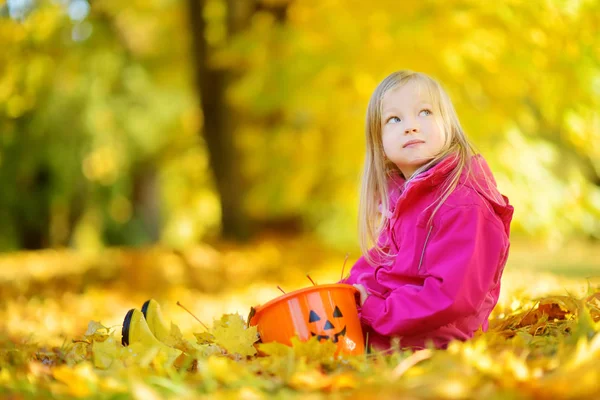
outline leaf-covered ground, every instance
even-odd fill
[[[560,252],[544,251],[528,244],[515,245],[504,276],[502,296],[491,317],[490,329],[468,342],[453,342],[447,351],[399,351],[388,355],[376,354],[334,357],[334,346],[329,343],[295,343],[293,348],[271,344],[252,345],[256,334],[243,324],[250,307],[280,295],[277,284],[288,292],[311,284],[304,276],[308,273],[316,283],[331,283],[339,278],[345,256],[303,239],[265,240],[243,247],[222,244],[216,249],[205,245],[181,252],[158,248],[139,250],[115,249],[98,254],[47,251],[6,255],[0,258],[0,396],[11,398],[241,398],[245,399],[319,397],[438,399],[600,398],[600,286],[595,276],[600,268],[600,253],[595,246],[572,246]],[[122,320],[129,308],[139,307],[149,298],[156,298],[172,325],[169,343],[175,349],[172,353],[146,344],[125,348],[120,345]],[[184,304],[207,328],[176,304]],[[265,355],[255,355],[257,346]]]

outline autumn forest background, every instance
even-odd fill
[[[346,272],[359,255],[356,224],[360,178],[364,154],[364,117],[369,96],[379,81],[397,69],[422,71],[439,80],[451,96],[465,131],[492,167],[499,187],[516,208],[512,228],[512,247],[500,302],[493,315],[504,332],[511,329],[520,340],[496,346],[520,359],[530,375],[521,380],[515,361],[505,362],[499,374],[512,376],[511,384],[493,390],[537,390],[549,371],[581,375],[581,371],[551,365],[568,365],[564,324],[579,324],[583,336],[593,341],[600,316],[591,310],[582,329],[582,308],[555,297],[543,322],[556,322],[559,335],[539,320],[502,325],[501,320],[539,308],[539,296],[564,296],[570,300],[592,295],[600,282],[600,4],[598,0],[483,1],[479,0],[368,1],[348,0],[93,0],[0,0],[0,355],[0,388],[27,396],[133,393],[171,396],[191,388],[184,377],[177,390],[156,382],[154,374],[114,375],[121,386],[108,387],[86,367],[94,357],[91,353],[73,355],[72,340],[83,336],[91,319],[119,331],[124,313],[153,296],[185,333],[199,330],[197,322],[174,303],[181,301],[207,322],[226,313],[247,313],[249,307],[278,296],[277,284],[287,291],[309,285],[306,273],[321,284],[338,280],[347,253]],[[316,391],[361,387],[317,381],[330,375],[295,369],[274,388],[213,378],[216,386],[201,386],[202,393],[247,389],[257,396],[283,388],[294,393],[307,385]],[[435,371],[449,366],[438,361],[423,376],[439,381]],[[583,395],[600,392],[598,384],[582,385]],[[399,390],[423,389],[428,379],[413,387],[401,380]],[[377,366],[359,372],[368,377],[379,376]],[[46,356],[50,371],[38,369]],[[298,378],[294,373],[308,373],[310,378]],[[597,342],[588,354],[600,351]]]

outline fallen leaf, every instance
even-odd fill
[[[221,318],[215,322],[211,332],[214,337],[215,343],[224,349],[230,354],[238,354],[241,356],[250,356],[255,355],[257,351],[253,344],[258,341],[258,334],[256,326],[247,327],[242,316],[238,314],[224,314]]]

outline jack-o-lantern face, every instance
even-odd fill
[[[310,331],[312,336],[317,336],[318,341],[331,339],[334,343],[338,343],[339,337],[346,335],[346,324],[339,332],[335,333],[335,326],[325,315],[324,319],[326,320],[324,324],[320,327],[318,322],[323,319],[313,310],[311,310],[309,316],[309,324],[314,323],[315,329]],[[343,315],[339,308],[336,306],[333,313],[333,318],[339,326],[341,322],[340,318],[344,316]]]

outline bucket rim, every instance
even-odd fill
[[[286,293],[282,295],[270,300],[264,304],[254,307],[255,312],[251,319],[251,324],[258,317],[261,312],[270,307],[276,304],[289,299],[298,295],[316,291],[320,291],[326,289],[332,289],[336,288],[345,289],[349,289],[355,293],[353,294],[359,293],[358,289],[352,285],[341,283],[337,283],[333,284],[327,284],[310,286]]]

